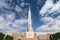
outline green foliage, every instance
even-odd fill
[[[58,33],[52,34],[50,37],[51,40],[57,40],[60,39],[60,32],[57,32]],[[51,38],[51,36],[53,37]],[[54,38],[52,39],[52,38]]]
[[[0,40],[4,40],[3,39],[5,35],[6,34],[4,34],[0,32]]]
[[[9,35],[7,35],[5,39],[6,40],[13,40],[13,37]]]
[[[55,34],[57,39],[60,39],[60,32],[59,32]]]

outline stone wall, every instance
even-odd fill
[[[14,39],[12,40],[22,40],[22,35],[21,35],[17,33],[13,33],[12,35]]]
[[[48,35],[42,35],[38,36],[38,40],[50,40],[50,34],[46,34]]]

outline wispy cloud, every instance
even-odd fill
[[[1,10],[0,10],[0,32],[3,32],[7,34],[12,34],[13,32],[21,32],[22,30],[25,30],[26,27],[25,26],[27,24],[27,19],[23,19],[23,18],[20,19],[16,19],[16,17],[17,15],[15,15],[16,13],[14,11],[10,10],[11,8],[14,8],[9,6],[8,3],[6,3],[7,0],[0,0],[0,8]],[[14,10],[17,11],[18,16],[20,14],[21,15],[21,12],[24,12],[25,13],[24,10],[22,8],[16,5],[15,3],[16,6]],[[25,14],[22,14],[22,18]],[[5,9],[4,8],[5,8]],[[21,16],[20,17],[21,17]],[[19,18],[19,17],[18,18]]]
[[[6,3],[4,2],[6,1],[0,0],[0,8],[5,7],[7,7]]]
[[[37,30],[38,31],[45,32],[45,34],[49,33],[52,32],[50,33],[60,32],[60,16],[56,17],[58,18],[46,17],[44,17],[40,20],[44,22],[44,25],[38,27]]]
[[[41,18],[40,21],[42,21],[44,24],[40,26],[37,29],[38,32],[37,33],[39,32],[39,33],[47,34],[47,33],[55,33],[55,32],[60,32],[60,23],[59,22],[60,22],[60,15],[58,15],[56,18],[54,15],[60,14],[59,10],[60,11],[60,5],[59,5],[60,4],[60,0],[56,1],[56,3],[54,3],[54,0],[47,0],[44,6],[42,7],[42,9],[41,9],[39,14],[41,15]],[[50,17],[49,15],[51,15]],[[54,16],[54,17],[53,17]],[[54,17],[55,17],[55,18]]]
[[[17,12],[21,12],[23,9],[19,6],[16,5],[15,9]]]
[[[57,1],[54,5],[53,0],[47,0],[45,4],[42,8],[40,12],[41,16],[48,16],[50,14],[56,14],[53,12],[58,12],[56,11],[60,10],[60,6],[59,3],[60,5],[60,0],[58,1]]]
[[[14,32],[19,32],[19,29],[21,31],[25,29],[27,27],[22,26],[27,23],[27,19],[16,19],[18,20],[14,19],[15,17],[15,15],[13,14],[6,14],[5,17],[7,18],[4,18],[4,17],[0,15],[0,20],[1,18],[0,23],[0,29],[4,30],[6,33],[6,34],[10,34]],[[14,21],[13,22],[13,20],[14,20]]]

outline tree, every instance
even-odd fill
[[[60,39],[60,32],[59,32],[55,34],[57,39]]]
[[[51,34],[50,39],[53,40],[58,40],[59,39],[60,40],[60,32],[58,32],[54,34]]]
[[[4,34],[0,32],[0,40],[4,40],[3,39],[5,35],[6,34]]]
[[[5,39],[6,40],[13,40],[13,37],[9,35],[7,35]]]

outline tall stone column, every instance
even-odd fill
[[[27,33],[24,33],[22,40],[38,40],[38,39],[35,32],[33,32],[32,25],[31,15],[31,11],[29,6],[28,17],[28,26],[26,32]]]

